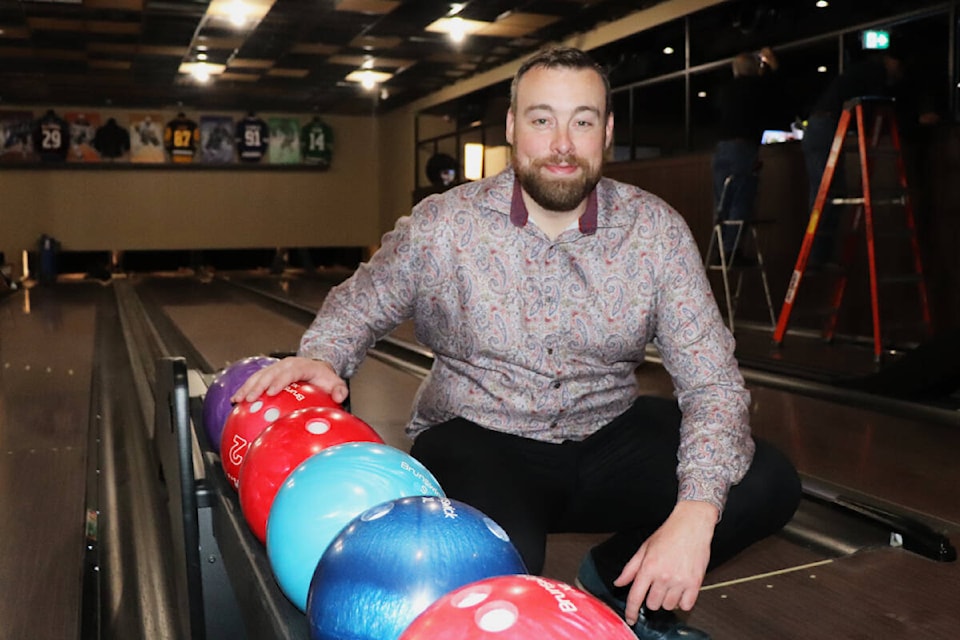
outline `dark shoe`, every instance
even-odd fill
[[[686,625],[671,611],[660,610],[652,611],[642,605],[637,622],[630,628],[639,640],[710,640],[710,636],[702,631]],[[604,584],[598,573],[591,553],[588,551],[582,562],[575,582],[575,586],[599,599],[616,612],[619,616],[624,617],[625,601],[616,598]]]

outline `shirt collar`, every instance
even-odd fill
[[[589,194],[585,211],[580,217],[578,222],[580,233],[591,235],[596,232],[598,221],[598,208],[597,191],[595,187]],[[519,227],[525,226],[528,220],[529,214],[522,197],[522,189],[518,178],[514,177],[514,184],[510,212],[511,223]]]

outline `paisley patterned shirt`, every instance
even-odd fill
[[[418,340],[434,351],[435,363],[419,390],[407,432],[412,437],[430,427],[459,416],[486,427],[548,442],[582,439],[623,413],[640,393],[634,371],[644,359],[646,344],[654,342],[672,378],[683,417],[678,457],[679,499],[708,501],[722,510],[730,486],[742,478],[752,459],[754,447],[748,424],[749,398],[734,357],[734,341],[721,318],[692,235],[680,215],[659,198],[639,188],[604,178],[599,182],[579,223],[552,240],[530,222],[511,168],[502,173],[425,199],[383,237],[381,248],[346,281],[331,292],[301,342],[299,354],[329,362],[344,378],[352,375],[372,345],[402,322],[413,319]]]

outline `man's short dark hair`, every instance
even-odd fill
[[[551,47],[540,51],[524,62],[515,74],[511,86],[510,107],[516,114],[517,98],[517,90],[520,79],[531,69],[539,67],[551,69],[570,69],[574,70],[587,69],[595,71],[600,77],[604,85],[605,93],[605,109],[604,118],[612,112],[612,93],[607,73],[595,60],[582,50],[569,47]]]

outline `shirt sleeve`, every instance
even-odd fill
[[[326,297],[317,315],[301,339],[298,355],[329,362],[342,377],[348,378],[353,375],[369,349],[380,338],[411,317],[416,292],[419,257],[413,249],[412,237],[412,217],[400,218],[394,230],[384,236],[380,247],[369,262],[360,265],[351,277],[333,289]]]
[[[723,510],[730,487],[742,479],[751,464],[754,448],[749,426],[749,396],[734,356],[734,339],[724,324],[711,290],[696,244],[685,222],[675,211],[664,205],[659,241],[660,263],[658,284],[656,344],[666,369],[672,377],[682,415],[678,462],[679,500],[707,501]]]

